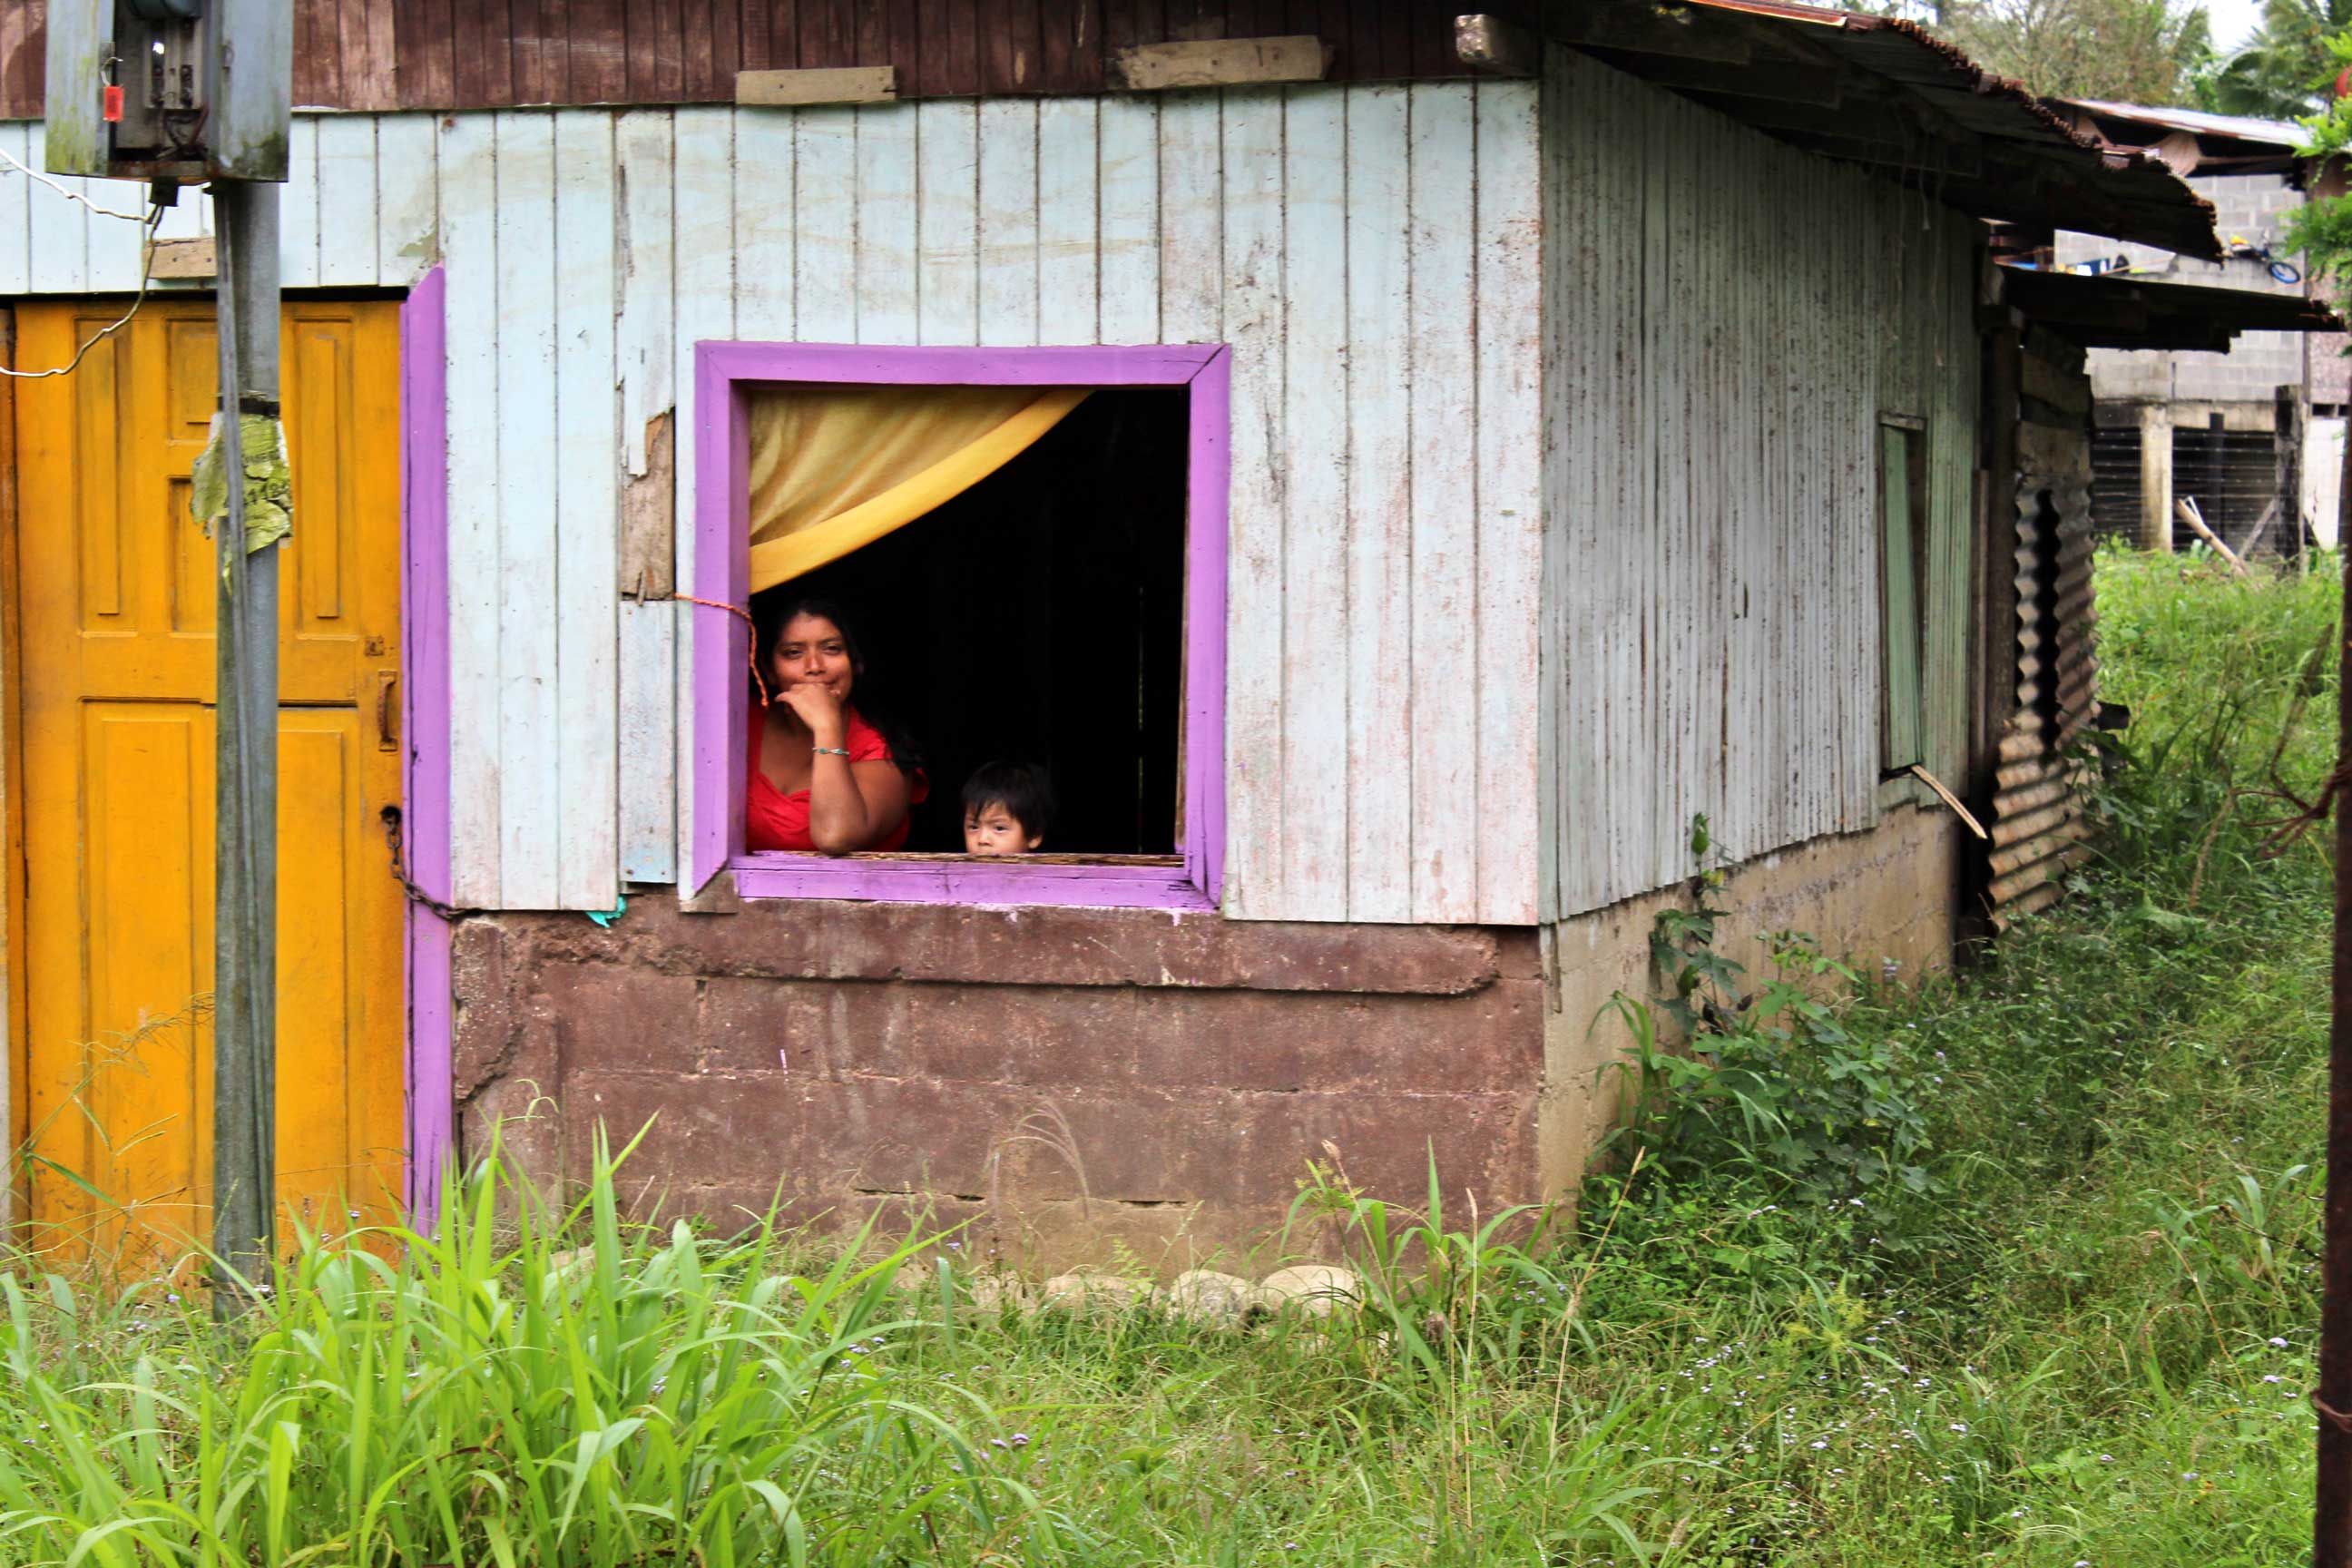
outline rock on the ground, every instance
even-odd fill
[[[1313,1315],[1328,1315],[1339,1307],[1360,1305],[1365,1298],[1361,1280],[1354,1271],[1335,1266],[1307,1264],[1286,1268],[1265,1277],[1257,1287],[1268,1303],[1277,1308],[1291,1307]]]
[[[1040,1294],[1040,1306],[1045,1309],[1073,1311],[1119,1310],[1133,1305],[1143,1293],[1143,1288],[1133,1281],[1113,1276],[1084,1272],[1058,1275],[1046,1280]]]
[[[1259,1286],[1245,1279],[1213,1270],[1195,1269],[1181,1273],[1156,1298],[1171,1313],[1202,1321],[1228,1325],[1239,1325],[1272,1307]]]

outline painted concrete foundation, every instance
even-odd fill
[[[1622,1044],[1622,1027],[1594,1018],[1614,989],[1645,990],[1650,919],[1676,894],[1656,894],[1564,923],[1546,941],[1535,930],[1246,922],[1154,911],[988,909],[803,901],[748,902],[737,913],[695,915],[649,897],[608,932],[577,915],[501,915],[466,921],[456,940],[456,1083],[465,1150],[480,1152],[492,1120],[531,1173],[558,1184],[586,1173],[600,1121],[619,1142],[651,1125],[627,1171],[634,1192],[723,1224],[749,1220],[778,1197],[793,1217],[843,1223],[927,1205],[942,1222],[974,1220],[971,1246],[1028,1266],[1061,1266],[1124,1248],[1161,1269],[1273,1248],[1308,1161],[1338,1156],[1360,1186],[1408,1202],[1425,1191],[1432,1153],[1449,1194],[1475,1190],[1484,1208],[1568,1191],[1612,1105],[1601,1067]],[[1738,931],[1809,929],[1834,949],[1921,968],[1949,952],[1957,865],[1948,816],[1905,808],[1873,833],[1818,841],[1742,868],[1724,890]]]

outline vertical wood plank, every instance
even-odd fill
[[[675,602],[623,600],[618,606],[618,756],[620,789],[619,850],[621,875],[626,882],[673,882],[677,875],[673,839],[677,771],[675,642],[679,607]]]
[[[1178,342],[1216,342],[1223,338],[1222,271],[1223,258],[1220,99],[1213,93],[1188,93],[1169,98],[1160,104],[1159,235],[1160,320],[1165,341]]]
[[[402,104],[412,109],[446,109],[457,103],[455,23],[450,0],[392,0],[392,31],[398,43],[397,85]]]
[[[626,91],[626,41],[625,0],[570,0],[571,31],[568,47],[567,69],[570,90],[580,101],[593,103],[619,101]]]
[[[499,907],[500,900],[501,689],[499,659],[500,559],[499,531],[499,339],[496,153],[493,122],[488,115],[454,116],[438,130],[437,156],[442,199],[441,242],[451,282],[446,300],[450,678],[453,690],[469,695],[453,706],[450,723],[452,900],[467,906]]]
[[[375,117],[363,114],[343,114],[318,119],[317,206],[320,240],[317,283],[329,287],[373,286],[378,283],[378,184]],[[403,171],[413,179],[415,171]]]
[[[103,292],[136,292],[143,266],[144,229],[142,222],[105,216],[93,211],[85,217],[89,289]],[[100,207],[125,214],[143,214],[147,208],[139,186],[124,182],[92,179],[82,184],[87,195]],[[0,173],[0,178],[22,178],[8,171]],[[200,196],[182,205],[202,205]]]
[[[855,271],[857,309],[856,342],[909,345],[920,342],[917,175],[919,105],[856,109],[856,258]]]
[[[623,200],[618,216],[620,305],[616,323],[616,371],[620,391],[623,465],[627,474],[640,477],[647,471],[646,424],[673,411],[672,377],[676,356],[673,308],[672,116],[668,110],[637,110],[620,115],[615,123],[615,150]]]
[[[383,285],[397,287],[412,283],[437,259],[438,195],[434,119],[430,115],[395,114],[377,118],[376,207],[377,277]]]
[[[622,198],[615,353],[620,398],[622,484],[648,473],[647,425],[658,416],[674,419],[673,439],[688,434],[671,391],[677,346],[673,305],[672,120],[667,110],[643,110],[619,115],[614,126]],[[678,803],[675,647],[680,606],[672,601],[632,602],[621,605],[618,658],[619,817],[621,875],[627,880],[658,882],[675,879]],[[638,584],[621,584],[623,592],[637,593]]]
[[[30,187],[26,196],[29,239],[29,268],[33,291],[42,293],[79,293],[87,291],[87,209],[47,186],[26,181]],[[45,131],[38,121],[27,126],[27,162],[29,167],[41,168],[45,153]],[[73,189],[80,183],[65,179],[59,183]]]
[[[618,895],[617,512],[614,399],[614,151],[613,118],[593,110],[569,110],[556,115],[555,277],[559,329],[555,360],[556,617],[556,698],[559,741],[559,891],[562,908],[610,910]]]
[[[845,108],[803,109],[796,114],[794,142],[796,212],[795,335],[800,341],[845,343],[857,342],[857,110]]]
[[[1286,299],[1281,423],[1289,458],[1282,524],[1283,614],[1280,650],[1283,775],[1280,847],[1285,913],[1295,919],[1349,919],[1353,784],[1349,764],[1351,668],[1335,650],[1353,650],[1347,528],[1354,468],[1349,437],[1356,402],[1349,366],[1348,91],[1320,85],[1285,92],[1283,271]]]
[[[1261,89],[1223,95],[1223,330],[1233,353],[1226,751],[1228,898],[1234,912],[1246,918],[1287,912],[1296,893],[1285,881],[1284,837],[1303,825],[1285,820],[1286,763],[1283,657],[1287,619],[1283,525],[1288,477],[1284,343],[1287,324],[1283,271],[1285,101],[1282,89]]]
[[[1407,321],[1411,354],[1412,648],[1411,757],[1413,792],[1412,917],[1419,921],[1452,922],[1475,920],[1478,887],[1476,521],[1480,495],[1469,396],[1476,354],[1470,319],[1461,308],[1474,289],[1474,126],[1470,89],[1458,84],[1419,84],[1410,89],[1409,153],[1412,208],[1408,237],[1412,300]]]
[[[1090,115],[1092,105],[1040,104],[1028,100],[992,100],[979,105],[978,201],[978,342],[990,345],[1024,346],[1040,342],[1040,312],[1047,302],[1041,283],[1041,227],[1050,221],[1043,194],[1041,117],[1051,110],[1081,108]],[[1052,301],[1055,309],[1067,311],[1069,301]],[[932,210],[927,185],[926,214]]]
[[[970,345],[979,342],[978,105],[968,100],[931,100],[907,109],[873,111],[914,120],[916,137],[916,341],[927,344]],[[886,219],[879,231],[887,233],[893,219]]]
[[[1394,922],[1412,919],[1412,821],[1410,771],[1398,755],[1411,731],[1411,687],[1401,676],[1412,659],[1410,373],[1402,325],[1409,309],[1407,237],[1410,222],[1408,92],[1402,85],[1348,89],[1344,296],[1347,312],[1346,701],[1349,832],[1347,851],[1348,919]]]
[[[558,460],[554,399],[557,300],[552,237],[556,223],[553,116],[546,111],[515,111],[494,116],[498,173],[497,253],[499,623],[498,643],[500,899],[507,909],[552,909],[562,904],[559,816],[549,808],[562,789],[557,604],[550,587],[559,582],[555,497],[549,480]]]
[[[786,341],[793,336],[793,291],[795,270],[794,110],[781,109],[737,109],[735,114],[734,244],[737,255],[735,310],[738,334],[748,339]]]
[[[0,177],[0,293],[21,294],[32,289],[29,223],[34,182],[12,174]],[[29,167],[39,167],[37,157],[28,145],[29,132],[37,127],[16,121],[0,123],[0,151]],[[192,199],[184,198],[173,212],[194,220],[201,230],[202,216],[209,202],[199,195]]]
[[[1088,99],[1047,99],[1038,107],[1036,177],[1038,341],[1053,343],[1089,343],[1103,341],[1100,322],[1101,273],[1098,100]]]
[[[1159,105],[1146,97],[1110,97],[1100,100],[1098,114],[1098,183],[1099,263],[1097,336],[1105,343],[1149,343],[1160,341]]]
[[[316,287],[319,278],[320,243],[319,200],[319,116],[299,114],[292,119],[289,140],[289,175],[281,189],[279,221],[279,248],[282,287],[292,289]]]
[[[676,581],[692,583],[696,568],[698,488],[694,358],[698,342],[734,337],[732,216],[734,207],[732,114],[727,108],[681,109],[677,112],[675,190],[676,354],[672,375],[679,406],[674,456],[677,482]],[[677,843],[692,844],[694,796],[689,773],[694,754],[692,683],[694,637],[724,635],[724,612],[681,605],[675,663],[675,731],[677,737]]]
[[[1476,522],[1477,817],[1479,822],[1476,903],[1480,921],[1517,924],[1533,921],[1539,872],[1536,706],[1529,699],[1540,689],[1541,448],[1529,436],[1542,427],[1539,393],[1542,245],[1536,85],[1514,80],[1475,86],[1475,393],[1479,509]]]

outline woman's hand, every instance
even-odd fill
[[[837,749],[845,745],[845,727],[842,700],[828,686],[810,683],[784,687],[778,699],[788,706],[811,732],[814,747]]]

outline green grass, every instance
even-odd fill
[[[115,1564],[1486,1563],[2237,1565],[2294,1562],[2306,1549],[2329,895],[2323,833],[2266,855],[2273,774],[2303,792],[2332,754],[2333,673],[2308,667],[2336,611],[2332,573],[2240,585],[2197,563],[2107,557],[2100,564],[2105,693],[2135,715],[2102,804],[2111,830],[2069,900],[1962,979],[1864,994],[1790,1036],[1790,1050],[1837,1037],[1920,1115],[1906,1139],[1924,1179],[1791,1180],[1766,1138],[1654,1130],[1638,1170],[1593,1179],[1578,1219],[1528,1241],[1524,1225],[1371,1205],[1328,1173],[1308,1178],[1301,1220],[1343,1230],[1373,1298],[1362,1314],[1219,1331],[1143,1310],[1081,1318],[971,1305],[952,1237],[846,1255],[763,1232],[728,1242],[620,1220],[605,1180],[574,1215],[541,1215],[492,1170],[476,1173],[441,1235],[365,1250],[315,1243],[236,1337],[156,1289],[108,1298],[18,1265],[0,1335],[0,1562]],[[938,1288],[889,1288],[910,1258]]]

